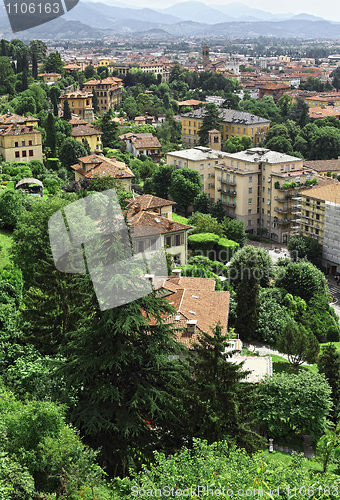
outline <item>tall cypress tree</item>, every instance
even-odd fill
[[[71,120],[72,116],[71,111],[67,97],[64,101],[64,109],[63,118],[66,122],[67,121]]]
[[[52,113],[49,113],[47,118],[46,129],[46,147],[50,148],[52,156],[53,157],[55,157],[56,153],[56,135],[55,122],[54,117]]]
[[[97,113],[99,111],[98,100],[98,96],[96,90],[94,89],[92,93],[93,93],[92,102],[93,107],[94,111],[94,113]]]
[[[37,56],[35,52],[33,52],[32,55],[32,75],[35,81],[38,77],[38,69]]]

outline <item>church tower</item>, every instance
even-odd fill
[[[210,52],[209,46],[205,43],[202,48],[203,66],[204,67],[206,67],[209,63],[209,50]]]

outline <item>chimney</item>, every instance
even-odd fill
[[[169,230],[172,230],[174,226],[174,222],[172,220],[168,220],[168,226]]]
[[[111,156],[110,160],[111,158],[111,161],[116,162],[116,156]]]
[[[181,269],[173,269],[172,272],[172,276],[177,277],[175,278],[180,278],[181,276]]]
[[[145,273],[144,278],[149,280],[150,284],[152,285],[154,284],[154,280],[155,276],[154,274],[146,274]]]
[[[141,210],[141,206],[140,203],[136,203],[133,208],[135,213],[137,213]]]
[[[187,320],[186,324],[187,326],[187,333],[191,335],[195,334],[196,330],[197,320]]]

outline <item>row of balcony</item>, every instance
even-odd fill
[[[283,197],[276,196],[275,195],[274,200],[276,200],[276,201],[284,203],[292,199],[293,197],[292,195],[288,195]]]

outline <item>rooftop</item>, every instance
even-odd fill
[[[340,158],[335,159],[327,160],[322,160],[304,161],[304,166],[306,166],[318,172],[331,171],[340,171]]]
[[[103,133],[101,131],[89,125],[85,125],[81,124],[82,125],[75,126],[73,127],[72,132],[72,137],[90,136],[95,135],[100,135]]]
[[[217,160],[222,158],[226,158],[230,156],[230,154],[225,152],[214,150],[210,148],[201,146],[196,147],[191,149],[187,149],[179,151],[170,152],[166,154],[168,155],[178,157],[187,160],[196,161],[200,161],[212,159],[216,159]]]
[[[139,237],[156,234],[164,234],[186,230],[190,229],[192,226],[185,225],[161,216],[152,212],[142,210],[138,207],[127,209],[127,220],[132,229],[131,232],[133,237]]]
[[[148,194],[144,194],[133,198],[125,199],[128,203],[127,209],[133,208],[135,206],[139,204],[140,210],[145,210],[167,206],[172,205],[176,205],[176,202],[164,199]]]
[[[250,113],[237,111],[230,109],[220,109],[219,115],[222,121],[230,123],[234,123],[247,125],[256,124],[266,124],[270,123],[270,120],[266,119]],[[203,119],[206,112],[205,108],[199,108],[189,112],[182,115],[183,118]]]
[[[340,183],[338,182],[326,184],[322,186],[318,186],[308,189],[303,189],[300,191],[300,195],[312,198],[323,201],[327,201],[335,203],[340,204]]]

